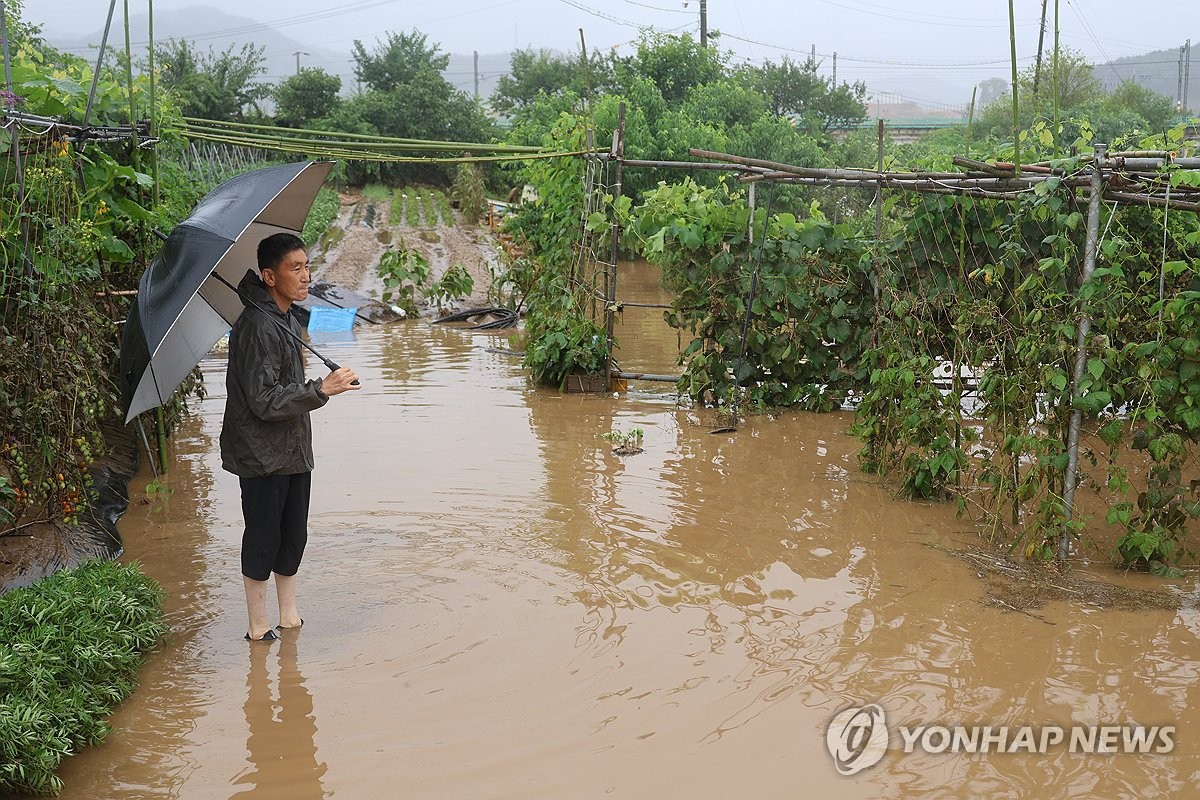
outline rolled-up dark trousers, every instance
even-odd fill
[[[285,576],[295,575],[301,562],[307,541],[307,523],[311,484],[311,472],[295,474],[240,478],[242,507],[245,524],[241,553],[242,574],[252,580],[267,581],[272,572]]]

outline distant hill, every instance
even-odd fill
[[[349,49],[343,53],[300,42],[274,30],[261,28],[260,23],[251,18],[232,15],[212,7],[192,6],[183,9],[155,11],[154,20],[155,38],[159,43],[173,38],[189,40],[202,50],[212,49],[220,53],[231,45],[238,49],[247,43],[264,48],[266,72],[262,79],[273,84],[295,72],[297,52],[306,53],[300,56],[302,66],[317,67],[343,77],[343,85],[353,87],[353,75]],[[56,34],[53,23],[45,23],[42,36],[51,44],[64,50],[93,60],[103,35],[102,28],[84,36],[66,36]],[[130,31],[145,32],[148,28],[148,16],[143,13],[130,17]],[[121,49],[124,44],[122,27],[115,23],[109,37],[109,45]],[[145,33],[134,33],[132,45],[136,55],[145,53],[147,44]],[[217,33],[196,35],[195,31],[213,31]]]
[[[276,30],[265,29],[254,19],[229,14],[212,7],[191,6],[180,10],[156,11],[154,20],[155,38],[160,42],[175,38],[187,39],[203,50],[211,48],[218,53],[231,46],[239,49],[246,43],[264,47],[266,73],[261,79],[274,85],[295,72],[298,52],[301,66],[319,68],[342,78],[344,93],[354,92],[356,85],[349,45],[341,52],[293,39]],[[56,33],[53,23],[45,23],[43,31],[44,39],[58,48],[93,60],[103,33],[102,28],[84,36]],[[479,58],[479,95],[485,102],[494,91],[500,77],[509,71],[510,53],[480,53]],[[475,93],[474,55],[453,53],[443,74],[452,85],[470,95]],[[148,20],[145,14],[131,16],[130,27],[132,31],[146,31]],[[119,26],[115,25],[109,36],[109,46],[123,47],[123,34]],[[134,50],[144,54],[147,43],[143,35],[135,35]],[[370,47],[374,40],[364,36],[364,45]],[[213,31],[217,33],[196,35],[195,31]]]
[[[1096,66],[1096,75],[1104,84],[1105,88],[1111,90],[1127,80],[1132,80],[1145,87],[1153,90],[1174,100],[1178,99],[1179,77],[1179,48],[1154,51],[1140,55],[1121,58]],[[1200,40],[1192,51],[1192,67],[1188,88],[1188,108],[1200,112]]]

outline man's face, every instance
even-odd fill
[[[305,300],[308,296],[308,286],[310,279],[307,256],[304,250],[297,249],[288,253],[279,265],[262,271],[263,282],[268,286],[268,291],[282,310],[286,311],[292,303]]]

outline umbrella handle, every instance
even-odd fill
[[[323,358],[324,365],[332,372],[341,369],[339,365],[331,360]],[[360,382],[356,379],[349,385],[355,386],[359,386]]]

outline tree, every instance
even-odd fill
[[[1009,82],[1001,78],[990,78],[979,83],[976,101],[977,107],[981,109],[986,106],[1009,93]]]
[[[681,107],[682,111],[692,119],[705,122],[722,128],[738,125],[749,125],[767,112],[767,103],[762,95],[744,83],[729,79],[723,79],[691,88]]]
[[[866,84],[860,81],[853,84],[844,83],[840,86],[832,87],[825,93],[814,98],[808,115],[810,119],[815,118],[820,131],[824,133],[831,129],[852,127],[866,119],[866,108],[864,102],[867,91]]]
[[[1123,81],[1103,102],[1107,111],[1123,110],[1132,112],[1142,119],[1150,132],[1161,132],[1170,127],[1175,113],[1174,104],[1171,98],[1143,86],[1131,80]]]
[[[1058,106],[1060,120],[1091,116],[1105,95],[1100,80],[1096,77],[1094,68],[1081,52],[1062,47],[1057,59],[1051,58],[1043,70],[1037,93],[1033,91],[1035,65],[1029,65],[1018,77],[1018,120],[1020,128],[1028,128],[1037,119],[1052,120],[1054,97],[1054,73],[1057,67]],[[979,117],[979,131],[996,137],[1012,139],[1012,94],[1010,90],[988,104]]]
[[[776,116],[802,115],[816,97],[828,89],[826,82],[818,76],[815,62],[810,58],[803,64],[797,64],[785,56],[779,65],[766,60],[761,67],[743,67],[740,74],[765,96],[771,112]]]
[[[810,58],[801,65],[785,57],[778,65],[768,60],[760,67],[742,67],[738,75],[764,96],[772,113],[778,117],[799,118],[810,131],[825,133],[831,128],[851,127],[866,118],[865,98],[867,89],[864,83],[845,84],[836,87],[817,74],[817,63]]]
[[[501,77],[489,102],[497,113],[511,115],[528,109],[541,96],[560,97],[567,93],[572,93],[580,97],[605,93],[613,88],[613,68],[611,59],[595,51],[589,54],[586,66],[581,57],[561,55],[548,50],[523,49],[512,52],[509,74]]]
[[[1103,96],[1103,85],[1096,75],[1094,67],[1083,53],[1067,47],[1061,47],[1057,58],[1051,57],[1043,71],[1036,96],[1033,91],[1035,79],[1036,65],[1030,65],[1017,77],[1021,96],[1029,98],[1039,106],[1052,103],[1054,91],[1054,74],[1057,70],[1058,103],[1061,109],[1074,109]]]
[[[160,85],[179,96],[181,110],[184,115],[216,120],[244,120],[248,116],[258,118],[263,115],[258,102],[270,96],[270,86],[254,79],[265,72],[264,47],[245,44],[238,53],[232,45],[218,55],[210,46],[207,54],[198,51],[186,40],[170,40],[156,48],[156,58],[161,70]]]
[[[316,120],[331,115],[340,101],[338,94],[341,88],[341,78],[327,73],[319,68],[302,68],[300,72],[281,81],[274,91],[277,123],[287,127],[304,127]]]
[[[384,41],[378,41],[373,51],[367,51],[361,41],[354,40],[352,56],[356,64],[355,71],[357,79],[368,88],[383,92],[389,92],[403,85],[412,83],[424,74],[433,73],[439,75],[448,66],[449,56],[440,52],[440,45],[427,45],[427,35],[414,30],[410,33],[386,32]]]
[[[657,33],[646,36],[639,40],[636,54],[625,63],[626,68],[639,76],[647,78],[656,84],[664,99],[673,106],[683,100],[690,89],[719,79],[725,75],[726,59],[715,46],[702,47],[688,35],[675,36]]]
[[[356,63],[356,74],[367,89],[342,103],[334,116],[338,130],[375,133],[387,136],[441,141],[486,142],[493,140],[496,128],[477,101],[455,88],[443,78],[441,72],[448,62],[448,56],[440,54],[438,44],[428,45],[426,35],[415,31],[409,34],[388,32],[371,52],[358,41],[354,43],[353,57]],[[351,165],[351,178],[371,177],[399,183],[417,180],[447,183],[450,175],[440,166],[385,164],[380,166]]]

